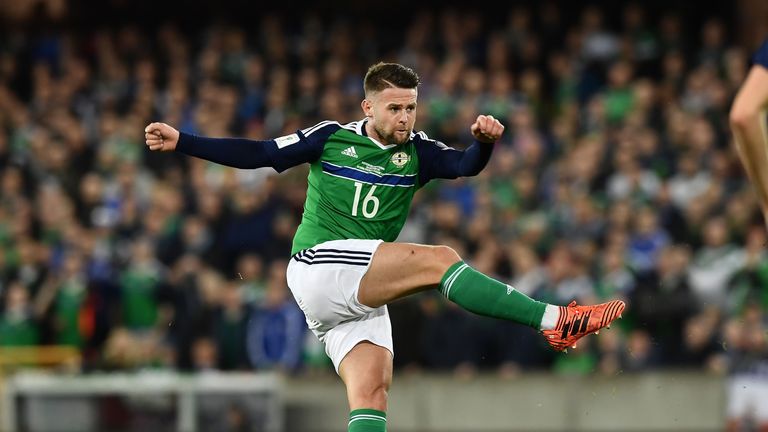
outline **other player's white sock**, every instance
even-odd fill
[[[541,330],[549,330],[554,329],[557,323],[559,317],[560,311],[560,307],[558,306],[547,304],[545,309],[540,327]]]

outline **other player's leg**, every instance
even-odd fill
[[[730,123],[736,150],[741,162],[757,196],[766,224],[768,224],[768,135],[766,131],[766,103],[768,103],[768,70],[760,66],[753,66],[743,85],[736,96],[730,112]]]

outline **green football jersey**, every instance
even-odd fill
[[[332,124],[325,126],[324,141],[321,157],[312,163],[308,177],[308,190],[302,220],[294,239],[292,254],[328,240],[349,239],[380,239],[391,242],[397,238],[407,218],[413,196],[418,186],[418,159],[413,140],[401,145],[383,145],[358,132],[356,125],[344,127]]]
[[[434,178],[453,178],[478,174],[488,161],[493,145],[475,143],[465,151],[456,150],[438,141],[429,139],[424,132],[414,132],[406,143],[399,145],[383,145],[365,134],[365,119],[347,124],[325,121],[296,133],[274,139],[266,148],[272,165],[278,172],[305,162],[310,163],[307,195],[301,222],[293,241],[292,254],[326,241],[346,239],[379,239],[392,242],[396,239],[405,223],[415,191]]]

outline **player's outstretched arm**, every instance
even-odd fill
[[[175,151],[231,167],[247,169],[265,167],[274,167],[273,161],[269,153],[269,146],[275,147],[274,140],[260,141],[241,138],[220,138],[204,137],[181,132],[164,123],[155,122],[148,125],[145,129],[145,138],[147,147],[153,151]]]
[[[441,143],[437,145],[427,145],[416,147],[419,152],[420,170],[419,175],[420,181],[424,184],[434,178],[452,179],[477,175],[488,163],[495,143],[501,136],[504,130],[504,126],[492,116],[480,115],[470,127],[470,131],[475,140],[470,146],[463,151],[448,148]]]
[[[314,134],[312,139],[308,139],[300,132],[269,140],[255,140],[235,137],[229,138],[204,137],[182,132],[164,123],[154,122],[146,126],[145,131],[146,144],[151,151],[175,151],[231,167],[247,169],[272,167],[279,173],[291,167],[318,159],[322,153],[324,140],[319,138],[325,137],[333,129],[328,127],[325,134],[319,133]]]
[[[730,111],[730,123],[736,150],[744,168],[752,184],[758,199],[767,224],[768,224],[768,135],[766,129],[766,110],[768,106],[768,69],[760,65],[754,65],[738,92]]]

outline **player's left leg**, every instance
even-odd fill
[[[535,300],[516,290],[511,286],[477,271],[463,261],[455,251],[446,246],[432,246],[404,243],[381,243],[374,254],[369,268],[359,285],[358,299],[364,306],[377,307],[411,294],[429,289],[437,288],[450,300],[470,311],[482,315],[514,321],[542,331],[550,345],[558,351],[575,345],[580,338],[610,325],[612,321],[621,315],[625,306],[623,302],[616,300],[596,305],[578,306],[573,302],[567,306],[549,305]]]
[[[386,432],[386,415],[388,391],[392,381],[392,355],[388,349],[368,342],[364,341],[355,346],[342,360],[339,367],[339,373],[346,386],[350,409],[350,417],[348,425],[348,432]]]

